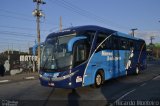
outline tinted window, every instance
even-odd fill
[[[128,45],[129,47],[127,39],[123,38],[120,38],[120,49],[123,50],[128,50],[128,48],[129,50]]]
[[[129,48],[133,48],[134,46],[134,42],[133,41],[129,41]]]
[[[106,41],[106,48],[108,49],[112,49],[113,48],[112,37],[109,37]]]
[[[73,66],[76,66],[80,64],[86,60],[88,59],[89,53],[89,48],[88,44],[87,44],[83,42],[80,42],[76,44],[74,50],[74,61],[75,65]]]
[[[119,41],[118,37],[113,37],[113,50],[118,50],[119,48]]]
[[[97,31],[86,30],[88,31],[79,32],[78,35],[82,35],[87,37],[88,43],[91,45],[96,32]]]
[[[97,48],[99,46],[98,51],[106,49],[106,41],[104,41],[107,38],[107,35],[105,33],[99,33],[97,37],[97,44],[96,45]],[[104,41],[104,42],[103,41]],[[103,43],[102,43],[103,42]],[[101,43],[102,43],[102,44]],[[101,45],[100,44],[101,44]],[[100,45],[100,46],[99,45]]]
[[[76,48],[76,62],[83,61],[86,59],[85,46],[83,45],[78,45]]]
[[[136,50],[140,51],[142,46],[141,43],[142,42],[136,41],[135,42]]]

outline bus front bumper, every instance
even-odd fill
[[[81,77],[77,75],[77,72],[72,72],[74,73],[70,73],[70,74],[59,77],[53,77],[53,75],[52,75],[53,73],[49,73],[48,76],[45,76],[41,74],[39,76],[40,82],[42,86],[52,87],[57,88],[72,88],[70,89],[82,86],[82,77],[81,79],[79,78],[80,80],[81,81],[77,82],[77,77],[79,77]]]

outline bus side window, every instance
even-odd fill
[[[106,48],[108,49],[112,49],[112,37],[111,37],[107,39],[106,42]]]
[[[134,45],[133,41],[129,41],[129,50],[134,49]]]
[[[140,51],[142,46],[140,41],[137,41],[136,44],[137,51]]]
[[[113,50],[119,50],[119,41],[117,37],[113,37]]]
[[[123,50],[128,50],[128,43],[127,39],[121,38],[120,41],[120,49]]]
[[[86,60],[88,59],[89,53],[89,49],[88,51],[89,46],[88,48],[87,44],[82,43],[84,44],[78,43],[77,42],[74,52],[75,50],[74,55],[75,65],[73,66],[76,66],[80,64]]]
[[[79,35],[83,35],[87,37],[89,44],[91,45],[96,32],[97,31],[87,30],[86,31],[78,33]]]
[[[103,50],[103,49],[106,49],[106,41],[104,41],[106,39],[107,35],[105,33],[99,33],[97,38],[97,47],[100,46],[99,48]],[[100,44],[102,44],[100,45]],[[104,41],[104,42],[103,41]],[[103,43],[102,42],[103,42]]]
[[[134,45],[133,41],[130,41],[129,44],[130,48],[134,47]]]

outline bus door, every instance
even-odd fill
[[[112,61],[112,77],[118,77],[120,74],[120,61],[121,59],[119,51],[119,42],[118,37],[112,37],[112,41],[113,45],[112,48],[113,46],[112,51],[112,55],[114,56],[110,56],[109,60]]]
[[[82,81],[82,79],[81,79],[83,76],[85,69],[86,65],[85,67],[85,64],[88,58],[90,49],[88,42],[85,40],[79,40],[81,41],[77,41],[74,45],[73,50],[73,67],[78,67],[76,68],[80,71],[78,71],[78,75],[76,79],[76,83],[80,81]],[[85,81],[83,78],[84,82],[82,82],[86,85],[91,82],[91,77],[87,77],[86,79],[85,77]],[[87,70],[87,74],[89,75],[91,74],[90,70],[89,73]]]
[[[106,72],[106,79],[110,79],[110,78],[119,76],[120,72],[120,62],[119,47],[119,41],[118,37],[112,36],[107,39],[106,38],[107,35],[104,33],[99,33],[98,35],[97,42],[98,44],[102,42],[102,41],[106,39],[106,41],[102,44],[101,45],[97,51],[97,52],[102,51],[102,58],[100,59],[103,65],[101,65],[102,67]]]
[[[77,42],[74,44],[73,55],[74,53],[74,67],[78,66],[79,65],[88,59],[89,53],[89,44],[85,41],[87,40],[81,40]]]
[[[129,61],[129,54],[130,52],[129,47],[129,43],[128,39],[124,38],[119,38],[119,52],[120,58],[119,62],[120,66],[120,75],[123,76],[121,75],[126,75],[126,67],[128,61],[129,63],[128,59]]]

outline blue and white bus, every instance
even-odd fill
[[[43,46],[41,57],[41,67],[39,73],[41,85],[53,87],[58,88],[74,88],[84,86],[92,85],[95,87],[100,87],[106,79],[107,80],[134,73],[137,74],[146,68],[146,45],[144,40],[137,38],[133,37],[133,36],[121,33],[120,32],[97,26],[89,25],[87,26],[81,26],[69,28],[65,29],[61,32],[52,33],[48,35]]]

